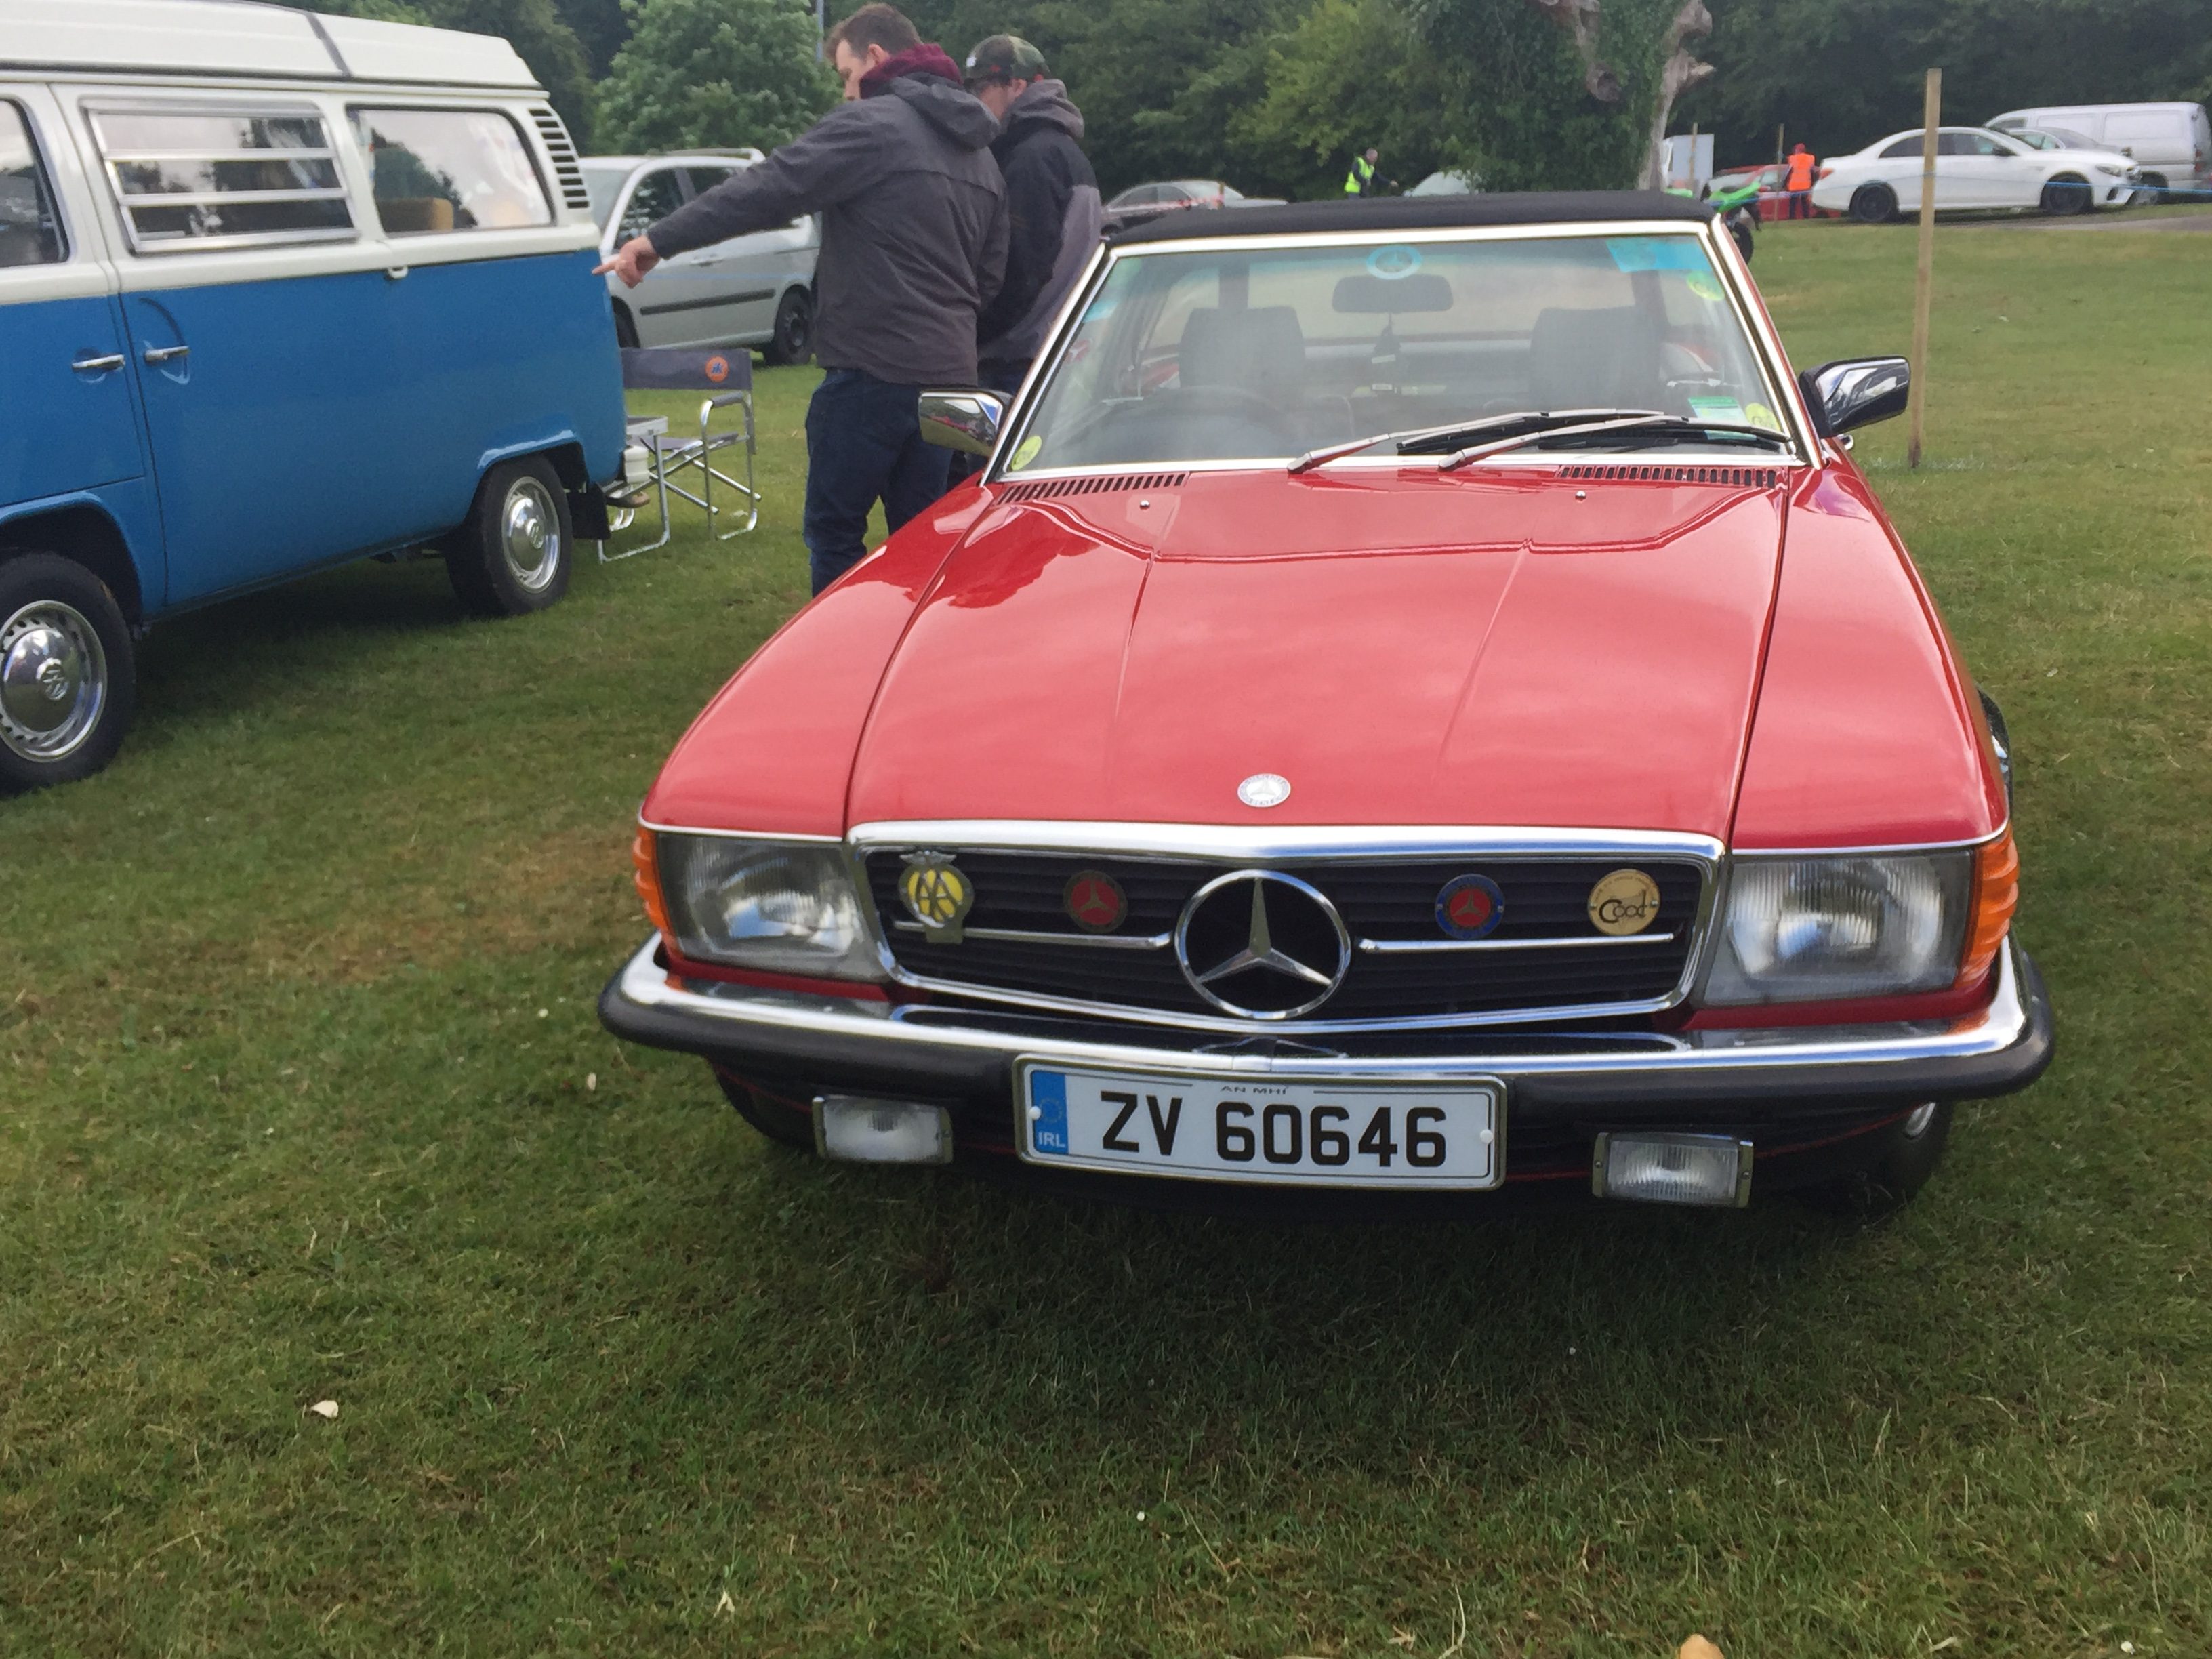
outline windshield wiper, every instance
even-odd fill
[[[1569,447],[1607,447],[1606,440],[1615,437],[1639,444],[1651,440],[1664,443],[1695,441],[1716,434],[1732,439],[1748,439],[1785,452],[1794,447],[1785,435],[1765,428],[1734,423],[1709,422],[1654,414],[1621,416],[1519,434],[1457,450],[1440,467],[1439,471],[1450,471],[1490,457],[1555,440],[1588,440],[1569,444]]]
[[[1455,453],[1474,436],[1522,431],[1546,432],[1562,427],[1613,417],[1662,418],[1658,411],[1605,409],[1556,411],[1519,411],[1474,421],[1462,421],[1425,428],[1386,432],[1363,438],[1315,448],[1297,458],[1287,469],[1291,475],[1300,474],[1332,460],[1395,441],[1399,455]]]

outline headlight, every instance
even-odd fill
[[[2096,164],[2095,170],[2109,177],[2118,179],[2128,176],[2129,168],[2105,164]]]
[[[678,951],[693,960],[804,976],[878,980],[883,976],[872,931],[841,846],[656,832],[654,860],[669,932]]]
[[[1969,850],[1904,855],[1771,859],[1742,856],[1734,865],[1719,944],[1704,1000],[1721,1006],[1825,999],[1869,998],[1948,989],[1958,975],[1973,899],[1974,856]]]

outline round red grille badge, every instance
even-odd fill
[[[1106,933],[1118,927],[1127,916],[1127,906],[1123,890],[1113,877],[1097,870],[1079,871],[1069,879],[1063,892],[1066,914],[1079,928],[1090,933]]]
[[[1440,890],[1436,904],[1436,919],[1441,931],[1460,940],[1480,939],[1493,932],[1501,920],[1504,904],[1503,892],[1491,878],[1476,873],[1455,878]]]

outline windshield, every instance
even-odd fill
[[[628,164],[612,167],[595,167],[586,161],[581,168],[589,199],[589,210],[595,222],[604,230],[623,183],[634,169]]]
[[[1007,469],[1282,459],[1371,434],[1530,411],[1621,408],[1782,431],[1778,400],[1697,235],[1676,234],[1654,236],[1565,235],[1529,240],[1456,240],[1126,253],[1118,258],[1060,354],[1034,415],[1010,454]]]

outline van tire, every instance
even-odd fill
[[[574,561],[574,536],[566,489],[555,470],[543,456],[532,456],[496,465],[483,479],[468,521],[445,544],[448,575],[464,606],[477,614],[488,617],[517,616],[541,611],[558,602],[567,592]]]
[[[2168,199],[2168,181],[2163,173],[2148,172],[2142,174],[2139,189],[2148,195],[2148,204],[2154,205],[2165,204]]]
[[[612,310],[614,330],[618,349],[638,349],[640,343],[635,323],[628,308],[618,301],[613,304]]]
[[[802,364],[809,361],[812,356],[813,306],[810,293],[801,287],[787,289],[779,301],[770,340],[762,348],[764,362],[777,366]]]
[[[1893,191],[1885,184],[1865,185],[1854,193],[1850,204],[1850,216],[1859,222],[1869,224],[1888,223],[1895,220],[1899,211],[1898,199]]]
[[[102,769],[116,755],[133,720],[136,703],[135,655],[128,624],[107,586],[85,566],[47,553],[28,553],[0,562],[0,795],[80,780]]]

